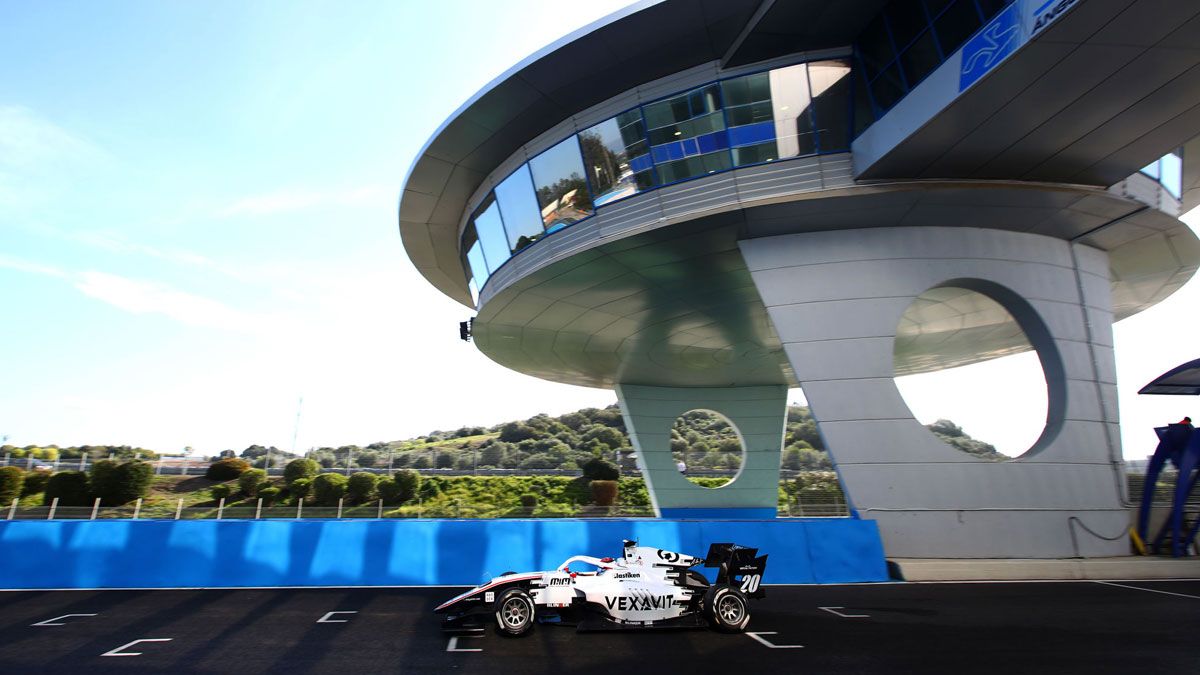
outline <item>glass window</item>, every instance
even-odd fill
[[[851,75],[854,82],[854,137],[860,135],[875,119],[866,84],[866,78],[859,68]]]
[[[473,223],[481,245],[482,252],[489,274],[493,273],[511,256],[502,219],[493,194],[489,194],[477,211],[473,219]]]
[[[528,164],[524,164],[494,188],[494,195],[499,207],[510,251],[514,253],[538,240],[544,233],[540,210],[534,190]]]
[[[643,107],[642,112],[646,123],[651,155],[661,183],[666,184],[730,168],[729,139],[725,131],[725,122],[721,104],[720,85],[712,84]]]
[[[976,10],[973,0],[958,0],[946,9],[934,22],[935,29],[943,54],[952,54],[982,25],[979,15]]]
[[[851,68],[849,60],[840,60],[820,61],[808,64],[808,72],[813,100],[813,115],[816,126],[817,148],[822,153],[841,151],[849,149],[848,119],[850,102]]]
[[[926,16],[920,0],[892,0],[887,9],[887,16],[893,40],[897,50],[903,51],[927,26]]]
[[[463,245],[467,250],[467,260],[476,293],[482,289],[488,278],[489,274],[486,263],[483,257],[482,248],[476,236],[474,226],[469,224],[464,232]]]
[[[867,27],[859,37],[858,47],[869,79],[872,79],[892,61],[894,54],[882,14],[879,14]]]
[[[605,121],[579,133],[579,141],[588,180],[594,195],[594,205],[598,207],[615,200],[630,196],[653,186],[653,174],[640,111],[634,110]]]
[[[938,51],[938,47],[934,40],[932,31],[926,31],[902,53],[900,59],[904,72],[906,80],[910,88],[915,86],[937,67],[941,64],[942,58]]]
[[[930,18],[934,18],[944,10],[953,0],[924,0],[924,3]]]
[[[1161,160],[1161,185],[1178,200],[1181,196],[1182,182],[1182,158],[1173,152],[1164,156]]]
[[[1157,180],[1161,179],[1160,160],[1156,160],[1140,170],[1141,172]]]
[[[592,198],[588,188],[578,140],[572,136],[540,154],[529,162],[543,226],[547,233],[554,232],[593,214]]]
[[[906,93],[898,71],[898,66],[893,64],[871,83],[871,90],[875,103],[882,112],[887,111]]]
[[[984,22],[990,20],[1013,0],[977,0],[979,8],[982,13]]]

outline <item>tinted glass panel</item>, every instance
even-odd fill
[[[909,44],[925,29],[927,24],[921,0],[894,0],[887,6],[887,13],[893,41],[897,49],[902,51]]]
[[[952,54],[982,25],[974,4],[972,0],[959,0],[947,8],[934,22],[935,30],[943,53]]]
[[[1140,170],[1141,172],[1157,180],[1161,179],[1160,160],[1156,160]]]
[[[782,158],[810,155],[816,152],[816,140],[814,134],[808,76],[809,67],[806,63],[770,71],[770,81],[774,110],[774,123],[779,155]],[[841,123],[845,124],[844,116]]]
[[[485,261],[483,257],[482,248],[477,240],[468,250],[467,257],[476,293],[481,289],[486,282],[489,276]]]
[[[1010,0],[977,0],[978,5],[983,14],[984,21],[989,20],[1012,1]]]
[[[849,60],[831,60],[807,64],[813,99],[813,109],[817,135],[818,150],[824,153],[849,149],[848,120],[850,100],[851,70]]]
[[[632,195],[653,185],[652,175],[640,112],[632,111],[594,126],[580,133],[579,140],[583,155],[583,161],[594,197],[594,206],[599,207],[611,201]],[[643,174],[639,183],[638,173]]]
[[[1163,157],[1161,161],[1161,185],[1177,199],[1181,197],[1182,181],[1182,162],[1181,157],[1173,153]]]
[[[926,31],[905,51],[901,55],[900,59],[908,85],[912,87],[919,83],[927,75],[939,65],[942,61],[931,31]]]
[[[483,206],[478,210],[473,222],[477,233],[489,274],[495,272],[511,255],[499,210],[493,198],[490,194]]]
[[[854,136],[856,137],[864,131],[875,119],[866,85],[866,78],[859,68],[851,75],[854,82]]]
[[[924,0],[925,6],[930,17],[934,18],[950,4],[954,0]]]
[[[874,19],[861,34],[857,45],[869,79],[873,79],[893,59],[894,54],[882,14]]]
[[[538,240],[544,233],[539,207],[528,166],[524,164],[507,178],[495,187],[494,192],[507,235],[510,250],[514,252]]]
[[[875,103],[882,112],[889,109],[906,93],[899,75],[897,64],[893,64],[871,83],[871,90]]]
[[[579,144],[576,137],[572,136],[532,159],[529,163],[534,183],[542,221],[545,231],[552,232],[592,215],[592,200],[584,175],[584,167],[579,150]]]
[[[721,90],[719,84],[712,84],[642,107],[650,145],[651,157],[657,169],[659,180],[665,184],[730,168],[729,140],[725,132],[725,123],[721,105]]]

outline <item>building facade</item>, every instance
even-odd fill
[[[1048,557],[1121,554],[1128,522],[1119,441],[1111,325],[1168,297],[1192,277],[1200,260],[1200,241],[1178,217],[1193,177],[1181,149],[1200,132],[1200,5],[1142,0],[848,0],[817,2],[758,0],[667,0],[639,3],[562,39],[509,70],[461,107],[433,136],[408,173],[400,203],[400,230],[409,257],[432,285],[474,311],[474,344],[497,363],[547,380],[615,389],[658,514],[679,517],[774,517],[788,387],[802,387],[856,516],[877,520],[889,556]],[[895,386],[894,377],[972,363],[1033,349],[1046,377],[1048,409],[1044,432],[1028,452],[1010,461],[986,461],[954,450],[917,423]],[[736,480],[719,489],[698,488],[677,472],[670,450],[670,428],[677,416],[697,408],[721,413],[735,427],[746,453]]]

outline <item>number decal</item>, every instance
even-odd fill
[[[748,594],[753,594],[758,590],[761,580],[761,575],[757,574],[752,574],[744,577],[741,584],[741,591]]]

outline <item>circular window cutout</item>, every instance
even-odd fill
[[[677,418],[672,428],[670,444],[676,467],[689,481],[707,488],[719,488],[733,481],[740,470],[744,459],[744,444],[735,426],[724,416],[708,410],[692,410]]]
[[[901,317],[897,330],[894,353],[896,385],[915,418],[946,444],[982,460],[1001,461],[1022,455],[1036,443],[1047,425],[1047,387],[1042,365],[1030,341],[1013,315],[992,297],[968,288],[948,286],[931,289],[914,300]]]

